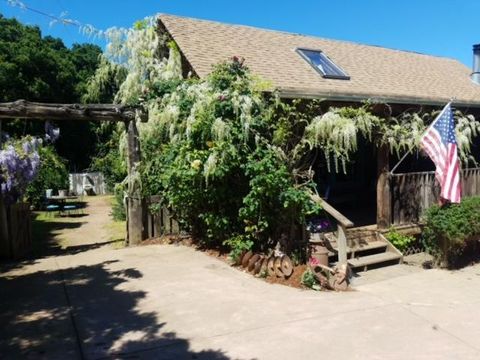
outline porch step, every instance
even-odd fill
[[[366,243],[354,246],[355,247],[347,247],[347,254],[357,253],[370,251],[377,250],[382,250],[382,251],[386,250],[387,246],[386,242],[380,241],[372,241],[367,243]],[[335,252],[329,251],[328,255],[331,256],[336,256],[338,252]],[[335,251],[336,249],[337,251],[336,244],[332,244]]]
[[[349,264],[352,268],[361,270],[358,268],[362,268],[365,272],[369,266],[390,262],[398,261],[400,263],[402,256],[396,253],[392,252],[385,252],[383,253],[375,254],[347,260]]]

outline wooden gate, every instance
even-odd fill
[[[167,207],[162,204],[162,200],[161,196],[152,196],[147,199],[147,238],[154,238],[159,237],[163,235],[178,235],[180,232],[180,228],[178,223],[175,218],[173,213]],[[155,205],[156,209],[152,212],[152,205]]]
[[[418,223],[425,210],[439,201],[440,188],[433,171],[431,172],[423,172],[396,174],[391,176],[392,202],[392,223],[396,225]],[[473,168],[461,170],[462,193],[462,197],[480,195],[480,168]]]

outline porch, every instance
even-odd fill
[[[355,197],[339,206],[335,207],[325,200],[317,196],[313,199],[321,205],[327,215],[332,221],[334,231],[326,233],[322,242],[328,249],[329,264],[342,263],[346,262],[354,269],[358,271],[365,271],[371,268],[401,263],[404,255],[394,247],[384,235],[392,225],[401,232],[416,234],[421,232],[422,216],[429,207],[439,202],[440,187],[435,179],[435,171],[416,172],[393,174],[381,172],[377,184],[377,194],[376,209],[369,203],[361,205],[355,205]],[[480,168],[469,168],[461,170],[462,191],[464,197],[480,195]],[[355,223],[352,218],[363,220],[368,219],[373,220],[376,215],[376,223],[365,225],[365,223]],[[313,237],[309,240],[314,243],[318,241]]]

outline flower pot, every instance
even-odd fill
[[[53,190],[54,189],[46,189],[45,192],[47,198],[50,198],[52,196]]]
[[[317,259],[320,264],[325,266],[329,266],[329,262],[328,255],[329,251],[328,250],[325,246],[319,245],[314,245],[312,248],[312,252],[311,256],[316,259]]]
[[[68,194],[68,190],[60,190],[58,191],[59,195],[59,196],[64,197],[66,197]]]

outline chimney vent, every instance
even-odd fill
[[[475,44],[477,45],[473,45],[473,67],[471,77],[472,81],[477,84],[480,85],[480,44]]]

